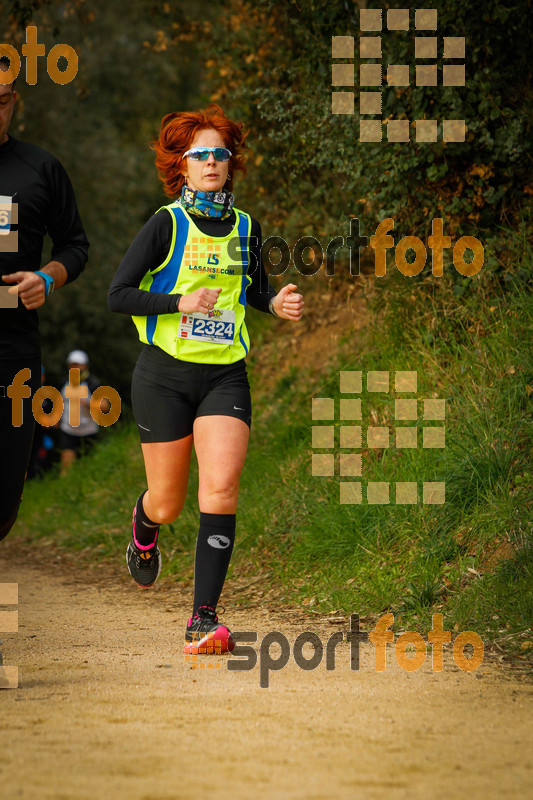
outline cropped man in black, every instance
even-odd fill
[[[79,216],[71,183],[62,165],[51,155],[37,147],[22,142],[7,135],[17,95],[13,83],[0,83],[0,279],[0,364],[0,541],[8,534],[16,519],[31,451],[34,425],[31,397],[41,384],[41,359],[37,309],[54,290],[77,278],[84,268],[89,245]],[[21,369],[18,381],[26,395],[22,400],[22,421],[13,418],[13,411],[17,403],[10,386]],[[43,241],[47,232],[53,241],[51,260],[40,269]],[[0,74],[4,80],[9,79],[9,60],[0,57]],[[18,292],[18,304],[11,306]]]

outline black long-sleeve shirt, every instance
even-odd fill
[[[131,315],[146,316],[176,312],[176,295],[145,291],[138,288],[142,279],[147,272],[154,269],[163,263],[167,257],[171,246],[173,228],[171,215],[165,211],[160,211],[151,217],[134,239],[118,268],[108,293],[108,304],[111,311],[120,312]],[[260,223],[251,216],[251,228],[250,261],[247,274],[253,279],[247,290],[247,300],[254,308],[268,313],[270,299],[276,295],[275,289],[269,284],[261,258],[262,237]],[[204,235],[222,237],[229,235],[236,222],[235,211],[225,220],[189,215]]]
[[[53,243],[51,258],[63,264],[67,272],[67,283],[72,281],[84,270],[89,246],[78,211],[72,185],[64,168],[54,156],[37,147],[11,137],[0,147],[0,195],[10,198],[12,205],[17,204],[18,224],[11,224],[12,231],[18,230],[18,249],[14,252],[7,252],[9,236],[0,234],[0,276],[18,271],[35,271],[40,269],[44,236],[48,231]],[[0,359],[12,359],[38,356],[40,346],[37,310],[27,310],[19,299],[18,309],[0,308]],[[0,286],[10,286],[0,280]]]

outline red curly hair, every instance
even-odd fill
[[[181,172],[183,158],[182,154],[190,148],[197,133],[204,129],[214,129],[220,133],[226,146],[232,153],[229,163],[229,173],[224,189],[231,191],[233,187],[233,175],[238,170],[245,176],[247,169],[244,156],[239,153],[246,146],[245,139],[250,131],[244,132],[242,123],[231,121],[217,104],[210,104],[207,109],[194,112],[174,112],[166,115],[162,120],[159,138],[151,142],[150,146],[156,153],[156,165],[159,176],[163,183],[165,194],[170,197],[179,197],[186,178]]]

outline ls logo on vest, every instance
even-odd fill
[[[206,237],[192,237],[190,243],[184,247],[184,260],[189,262],[188,266],[189,270],[205,272],[209,278],[215,279],[219,274],[235,274],[233,270],[217,268],[221,261],[221,244],[212,244],[208,252],[207,247]]]

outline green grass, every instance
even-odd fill
[[[396,273],[380,283],[373,283],[366,300],[372,308],[371,329],[366,331],[364,350],[347,337],[332,356],[329,370],[316,379],[312,364],[296,363],[268,395],[261,390],[262,376],[250,369],[255,404],[251,443],[241,484],[237,542],[230,573],[262,571],[288,601],[301,604],[312,613],[339,611],[373,617],[392,610],[403,627],[428,631],[433,612],[443,612],[448,629],[470,629],[516,653],[532,653],[518,649],[533,621],[533,470],[531,466],[533,367],[531,352],[533,317],[533,297],[518,284],[501,289],[497,282],[477,276],[460,298],[446,278],[411,284]],[[446,398],[446,449],[422,450],[420,430],[417,450],[382,449],[363,453],[363,476],[380,482],[446,480],[446,504],[397,506],[392,495],[390,505],[339,505],[339,478],[311,476],[311,396],[339,398],[339,370],[418,371],[418,398]],[[144,473],[136,429],[130,424],[105,431],[103,442],[63,479],[53,475],[27,485],[19,523],[26,535],[54,541],[58,546],[122,559],[128,537],[132,505],[144,485]],[[188,583],[191,579],[197,523],[197,471],[193,458],[188,501],[180,519],[164,532],[163,544],[167,556],[163,574]],[[363,423],[394,425],[394,396],[362,391]],[[268,339],[272,320],[253,319],[255,345]],[[338,451],[340,422],[333,423]]]

